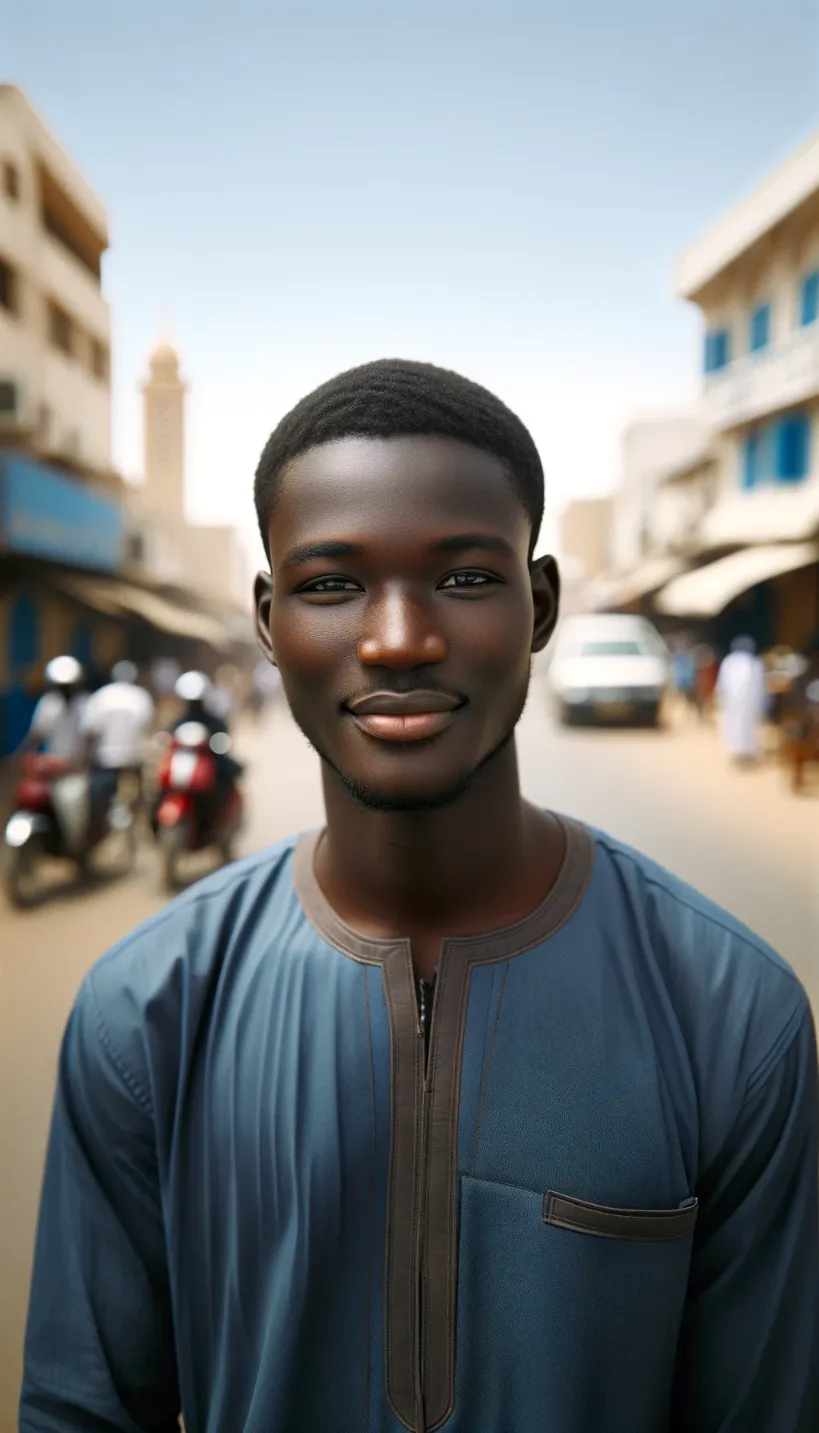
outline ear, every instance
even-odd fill
[[[558,619],[560,596],[560,576],[556,561],[553,556],[545,555],[533,561],[530,566],[531,583],[534,602],[534,621],[532,643],[532,652],[538,652],[544,650],[553,634]]]
[[[257,574],[254,585],[255,624],[257,640],[264,656],[272,665],[276,666],[276,661],[271,632],[271,610],[273,590],[271,573],[261,571]]]

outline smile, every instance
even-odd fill
[[[465,704],[462,698],[449,693],[416,690],[408,693],[377,692],[350,703],[348,710],[358,728],[372,738],[390,742],[419,742],[441,734],[453,723],[455,712]]]

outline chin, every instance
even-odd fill
[[[475,775],[472,771],[446,782],[427,785],[418,782],[412,787],[370,783],[338,770],[338,775],[344,788],[360,806],[372,811],[384,813],[415,813],[440,810],[455,804],[469,788]]]

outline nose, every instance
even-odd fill
[[[367,666],[382,666],[398,669],[409,669],[444,661],[447,655],[446,640],[437,623],[435,612],[406,593],[393,591],[372,605],[368,614],[367,633],[360,638],[357,651],[360,662]]]

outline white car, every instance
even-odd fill
[[[593,718],[644,725],[658,726],[663,701],[670,681],[670,657],[665,643],[651,623],[641,617],[615,614],[567,617],[559,628],[548,678],[563,724]]]

